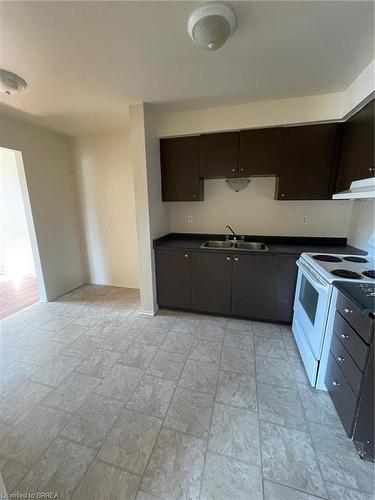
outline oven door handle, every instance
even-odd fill
[[[326,286],[323,285],[323,283],[319,283],[312,273],[304,266],[298,261],[297,260],[297,265],[302,272],[308,279],[314,287],[326,294],[328,290]]]

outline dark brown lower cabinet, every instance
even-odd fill
[[[233,314],[268,320],[272,320],[276,319],[276,303],[279,263],[279,257],[275,256],[265,256],[242,255],[234,257],[233,264],[232,287],[232,300],[231,311]]]
[[[201,311],[226,314],[230,313],[231,299],[231,290],[232,264],[233,256],[216,253],[197,253],[192,253],[192,308]]]
[[[297,256],[284,256],[279,258],[279,268],[277,289],[276,310],[276,316],[279,321],[288,322],[292,322],[295,290],[297,277],[297,266],[296,264]]]
[[[184,251],[172,251],[164,250],[156,252],[155,258],[156,264],[157,295],[159,305],[187,309],[192,307],[191,297],[192,283],[191,260],[191,254]]]
[[[160,306],[193,310],[201,312],[224,314],[255,319],[285,322],[291,322],[296,279],[296,257],[271,255],[270,256],[213,252],[187,252],[175,250],[156,249],[156,271],[158,302]]]

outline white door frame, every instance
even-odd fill
[[[17,150],[1,147],[1,149],[5,149],[14,153],[15,155],[16,165],[23,203],[26,219],[35,269],[37,283],[39,294],[40,302],[47,302],[47,297],[45,288],[44,279],[40,258],[37,240],[32,212],[25,173],[22,152]]]

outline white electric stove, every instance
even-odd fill
[[[294,305],[294,312],[292,330],[310,382],[312,386],[325,391],[324,376],[321,358],[325,358],[324,349],[330,348],[324,342],[326,334],[328,318],[332,295],[334,281],[344,281],[375,284],[375,258],[368,256],[331,254],[303,253],[296,263],[299,268]]]

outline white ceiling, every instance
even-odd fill
[[[255,101],[343,91],[373,58],[373,2],[359,1],[230,2],[238,16],[238,29],[224,47],[212,53],[197,48],[188,37],[186,29],[188,14],[201,3],[179,1],[155,2],[94,2],[84,1],[28,2],[1,2],[1,67],[21,75],[29,84],[28,90],[17,96],[3,97],[3,103],[8,111],[25,113],[42,124],[72,134],[77,134],[126,124],[128,119],[128,104],[141,101],[158,103],[161,108],[170,111],[213,107]]]

